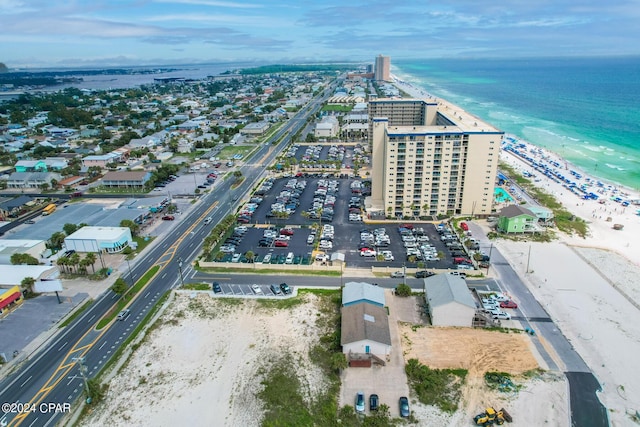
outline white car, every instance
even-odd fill
[[[233,263],[237,263],[239,262],[242,255],[243,254],[237,253],[235,253],[232,258],[231,262]]]
[[[381,254],[382,255],[384,256],[384,260],[387,261],[394,261],[394,257],[391,251],[382,251]]]
[[[376,251],[372,250],[364,250],[360,252],[360,256],[367,257],[375,257],[376,255]]]
[[[251,288],[255,295],[256,294],[263,294],[262,290],[259,285],[255,284],[254,283],[251,287]]]
[[[496,314],[493,314],[492,312],[492,317],[495,319],[505,320],[509,320],[511,319],[511,315],[508,313],[501,311]]]

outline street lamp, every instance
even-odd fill
[[[125,258],[128,266],[129,277],[131,282],[131,286],[135,285],[134,284],[133,276],[129,261],[129,260]]]
[[[182,269],[183,261],[181,257],[178,259],[179,275],[180,273],[181,286],[184,287],[184,282]]]
[[[406,265],[407,264],[403,263],[403,285],[407,286],[406,285]]]

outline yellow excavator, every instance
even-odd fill
[[[501,425],[505,422],[512,422],[512,418],[510,414],[502,407],[498,412],[492,407],[487,407],[483,413],[479,414],[474,417],[474,421],[476,425],[485,426],[490,426],[494,424]]]

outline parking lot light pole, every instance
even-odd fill
[[[178,259],[179,275],[180,273],[181,286],[184,287],[183,273],[182,270],[183,261],[181,257]]]
[[[403,263],[403,283],[406,287],[406,265],[407,264]]]

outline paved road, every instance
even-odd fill
[[[522,315],[517,318],[525,328],[532,329],[537,335],[531,338],[537,349],[551,370],[563,371],[569,382],[570,396],[571,422],[574,427],[609,427],[606,409],[597,398],[596,391],[600,390],[600,386],[587,365],[550,317],[544,308],[535,298],[502,254],[497,246],[490,242],[480,227],[473,223],[469,223],[473,235],[481,241],[481,249],[491,253],[491,267],[497,275],[500,287],[518,300],[519,307],[517,312]],[[562,366],[559,366],[539,340],[537,336],[542,336],[552,347]],[[528,254],[522,253],[523,261],[527,259]]]
[[[214,191],[204,196],[176,227],[148,250],[132,267],[133,278],[139,278],[155,265],[160,266],[160,271],[148,285],[129,306],[132,313],[125,321],[116,321],[100,331],[94,329],[96,322],[116,304],[117,296],[110,291],[105,293],[84,313],[70,325],[51,343],[17,372],[5,379],[0,385],[0,402],[15,402],[35,404],[37,409],[41,403],[67,404],[75,401],[82,392],[83,384],[76,359],[82,357],[89,377],[95,375],[131,333],[162,294],[179,283],[180,277],[190,274],[190,262],[200,250],[202,242],[217,222],[235,211],[236,204],[233,199],[251,190],[278,153],[290,142],[290,136],[296,133],[305,123],[308,115],[316,113],[333,89],[328,89],[325,96],[315,99],[305,106],[272,137],[271,142],[284,137],[279,145],[264,144],[240,169],[245,179],[237,189],[231,189],[232,179],[222,180],[215,185]],[[60,412],[44,412],[39,410],[20,414],[4,412],[0,418],[0,426],[10,425],[45,426],[54,425],[64,413],[65,407],[61,405]],[[203,221],[208,216],[214,218],[210,225],[204,225]],[[179,264],[179,258],[183,260],[182,268]]]

